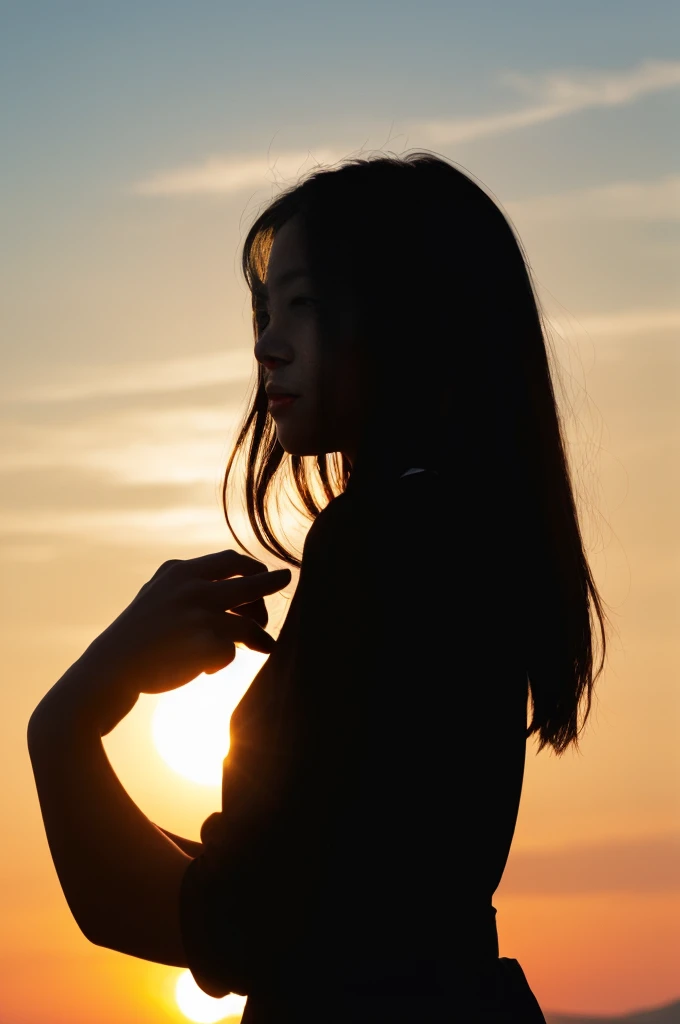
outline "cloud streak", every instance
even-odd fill
[[[9,537],[83,540],[92,543],[147,547],[200,546],[206,549],[219,550],[229,545],[231,538],[222,514],[215,503],[213,508],[202,505],[189,505],[144,509],[106,509],[61,511],[25,510],[21,512],[0,512],[0,539]],[[233,518],[245,534],[245,519],[237,514]]]
[[[14,561],[40,561],[45,556],[40,544],[79,540],[107,546],[223,548],[233,543],[221,506],[221,488],[225,467],[243,415],[235,405],[194,404],[164,409],[122,408],[102,414],[88,414],[68,423],[13,424],[0,451],[0,478],[13,475],[13,487],[22,486],[17,474],[47,471],[46,478],[22,506],[0,508],[0,543],[8,545],[7,554]],[[301,546],[308,523],[293,511],[284,511],[279,517],[283,529],[294,545]],[[230,516],[238,537],[251,537],[252,532],[241,502],[230,502]],[[100,507],[79,508],[77,492],[87,485]],[[75,492],[72,507],[52,498],[55,480],[64,493]],[[117,499],[112,504],[109,488],[117,489]]]
[[[656,180],[644,182],[634,181],[615,182],[604,186],[566,192],[520,200],[509,201],[503,204],[512,217],[519,223],[530,219],[544,223],[551,221],[597,220],[680,221],[680,175],[668,175]]]
[[[214,502],[187,502],[164,507],[72,509],[29,508],[18,511],[0,511],[0,539],[3,560],[25,563],[38,563],[56,557],[66,543],[81,545],[85,543],[108,548],[122,547],[171,551],[182,551],[196,548],[202,551],[216,551],[238,546],[237,536],[259,557],[269,564],[280,562],[256,542],[246,514],[241,507],[230,505],[229,514],[236,536],[228,529],[221,504]],[[295,549],[301,552],[309,522],[292,510],[284,509],[278,516],[278,527]]]
[[[236,407],[226,406],[193,405],[160,410],[123,409],[104,416],[82,416],[74,424],[16,425],[0,453],[0,473],[44,469],[79,470],[116,485],[155,484],[186,485],[215,483],[221,475],[241,417]]]
[[[680,834],[661,837],[623,840],[592,846],[578,846],[542,851],[512,853],[501,884],[504,894],[561,894],[610,891],[651,892],[680,890]]]
[[[587,110],[629,105],[640,98],[680,86],[680,61],[646,60],[632,69],[616,72],[584,69],[533,76],[508,71],[500,76],[501,85],[527,98],[529,102],[518,109],[485,115],[433,120],[415,120],[404,125],[407,134],[418,139],[420,144],[445,145],[498,136]],[[331,166],[346,157],[347,153],[334,146],[324,146],[315,152],[298,150],[284,151],[272,164],[263,156],[251,154],[216,155],[198,164],[160,172],[133,185],[132,191],[140,195],[155,196],[230,195],[249,188],[258,188],[278,179],[295,180],[302,174],[306,163],[311,160],[321,166]]]
[[[555,317],[550,318],[551,324],[556,324],[565,334],[577,334],[584,330],[593,337],[610,338],[620,338],[669,331],[680,331],[680,308],[669,308],[667,309],[643,309],[624,311],[620,313],[585,315],[574,321],[574,319],[562,321]],[[579,326],[573,327],[575,321]]]
[[[312,156],[310,151],[295,150],[284,152],[271,165],[266,158],[251,155],[213,156],[200,164],[160,173],[134,186],[133,191],[141,195],[160,196],[175,196],[221,194],[235,193],[254,186],[264,186],[267,181],[296,178],[302,174],[306,164],[311,160],[315,164],[329,166],[342,159],[346,153],[324,147]]]
[[[627,105],[645,96],[680,86],[680,61],[647,60],[631,70],[619,72],[583,70],[532,76],[511,72],[500,75],[501,82],[530,98],[530,104],[517,110],[485,116],[437,120],[412,125],[434,142],[440,144],[460,143],[484,137],[497,136],[512,131],[550,121],[585,110]]]
[[[42,383],[15,396],[22,401],[59,402],[95,398],[175,392],[206,386],[244,382],[255,377],[256,365],[252,349],[246,347],[223,352],[212,352],[184,358],[95,367],[71,367],[67,378]]]

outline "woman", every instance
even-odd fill
[[[277,197],[257,218],[244,243],[243,266],[252,297],[258,378],[254,398],[226,470],[223,499],[239,453],[246,456],[245,490],[250,523],[269,553],[302,570],[279,640],[267,634],[264,598],[285,586],[291,576],[231,550],[165,564],[39,703],[29,725],[29,744],[49,845],[66,897],[83,934],[97,944],[160,963],[189,968],[210,995],[248,994],[245,1024],[296,1022],[539,1022],[545,1020],[516,959],[500,958],[492,896],[501,880],[517,818],[528,736],[560,754],[578,740],[605,655],[604,612],[584,553],[538,307],[521,247],[500,209],[478,185],[443,159],[425,153],[355,160],[315,173]],[[198,844],[158,828],[134,805],[111,769],[100,742],[145,693],[162,693],[232,662],[237,641],[271,655],[230,719],[231,747],[224,764],[222,811],[207,818]],[[272,525],[271,503],[285,477],[311,520],[301,563]],[[603,651],[598,673],[593,673],[591,605],[600,620]]]

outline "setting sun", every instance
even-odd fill
[[[186,1018],[198,1024],[211,1024],[231,1018],[236,1018],[240,1020],[246,1003],[246,997],[231,993],[220,999],[212,998],[200,989],[193,978],[191,972],[187,970],[181,973],[177,980],[175,988],[175,996],[177,1005]]]
[[[152,737],[157,751],[169,767],[179,774],[201,785],[219,785],[222,777],[222,763],[229,750],[229,722],[231,714],[268,656],[245,648],[237,647],[235,660],[223,669],[211,675],[202,674],[185,686],[162,695],[156,707],[152,721]]]

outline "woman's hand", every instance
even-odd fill
[[[203,672],[213,673],[234,661],[237,642],[262,653],[271,653],[276,641],[263,629],[268,620],[263,598],[283,588],[291,578],[290,569],[268,571],[265,564],[231,549],[186,560],[173,560],[163,563],[124,611],[94,641],[44,698],[53,710],[55,698],[63,711],[65,704],[105,736],[131,710],[141,693],[155,694],[179,688]]]

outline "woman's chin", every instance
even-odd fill
[[[285,452],[290,455],[303,456],[318,456],[328,454],[337,449],[327,447],[317,441],[292,436],[283,431],[277,430],[277,438]]]

